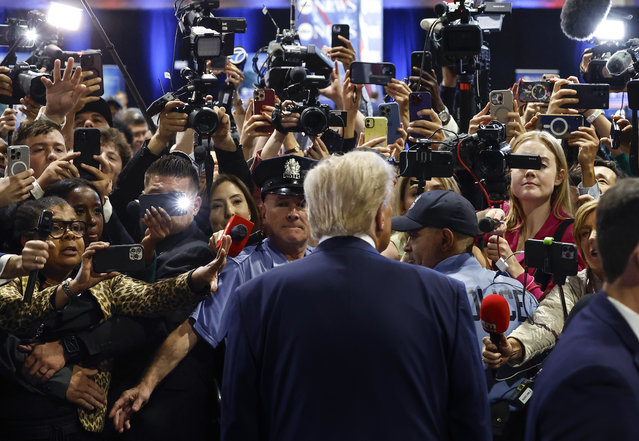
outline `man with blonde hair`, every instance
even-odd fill
[[[225,317],[229,324],[222,390],[222,440],[334,441],[347,440],[489,440],[490,434],[486,388],[470,310],[462,284],[425,268],[389,260],[378,253],[389,244],[391,215],[389,202],[395,174],[391,166],[375,152],[357,151],[323,160],[307,174],[304,186],[312,236],[320,242],[313,254],[250,280],[232,294]]]

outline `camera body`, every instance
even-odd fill
[[[569,139],[571,132],[576,131],[582,126],[584,125],[584,120],[583,115],[557,114],[558,115],[546,114],[539,115],[538,128],[548,132],[558,139]]]
[[[33,100],[42,105],[46,105],[46,89],[40,77],[52,78],[49,74],[38,72],[36,66],[32,66],[25,62],[17,62],[6,75],[11,79],[13,93],[11,97],[0,95],[0,103],[13,105],[20,104],[20,99],[26,96],[30,96]]]
[[[283,133],[292,132],[303,132],[311,136],[318,136],[332,126],[345,126],[345,121],[341,111],[334,111],[328,105],[322,104],[311,105],[307,104],[297,104],[288,106],[283,110],[293,113],[299,113],[300,117],[298,125],[293,128],[284,128],[281,124],[281,116],[282,108],[278,103],[273,112],[273,126],[279,131]]]

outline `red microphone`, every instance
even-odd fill
[[[484,298],[481,304],[480,311],[480,318],[483,329],[490,334],[490,339],[499,349],[499,343],[501,338],[501,334],[505,333],[509,326],[510,320],[510,307],[507,300],[502,296],[498,294],[493,294]]]

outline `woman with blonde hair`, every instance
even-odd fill
[[[510,200],[500,209],[491,209],[486,212],[486,216],[504,222],[489,239],[486,248],[488,257],[494,262],[503,258],[508,267],[507,271],[512,277],[517,279],[540,300],[553,286],[546,274],[531,268],[526,273],[523,267],[523,252],[526,240],[531,239],[542,240],[546,237],[552,237],[557,241],[575,243],[571,214],[568,180],[568,165],[560,142],[547,132],[531,131],[518,136],[512,143],[512,152],[517,154],[540,155],[542,167],[538,170],[530,169],[513,169],[511,173]],[[580,260],[580,269],[584,267]]]

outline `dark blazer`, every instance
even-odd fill
[[[322,242],[310,256],[275,269],[240,286],[230,300],[228,313],[229,329],[223,379],[222,406],[222,440],[332,441],[377,440],[490,440],[487,394],[471,313],[462,283],[423,267],[401,263],[385,258],[363,240],[352,237],[337,237]]]
[[[628,324],[604,293],[600,292],[593,299],[571,322],[546,362],[536,382],[530,406],[526,434],[526,440],[638,440],[636,421],[639,416],[639,341]]]

